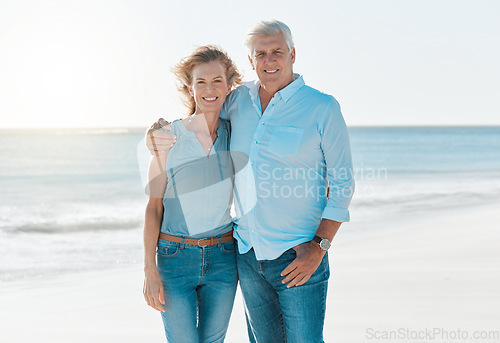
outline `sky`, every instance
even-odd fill
[[[371,125],[500,125],[500,20],[500,0],[424,0],[262,1],[240,2],[231,1],[101,0],[0,0],[0,128],[95,127],[147,127],[160,116],[170,120],[183,117],[186,113],[176,89],[171,67],[199,45],[216,44],[226,49],[248,81],[257,77],[250,67],[243,41],[246,31],[260,20],[279,19],[291,28],[296,48],[295,72],[303,75],[307,84],[333,96],[339,101],[348,126]]]

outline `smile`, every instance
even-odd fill
[[[271,74],[275,73],[280,69],[277,69],[273,70],[264,70],[265,72]]]
[[[204,100],[209,101],[214,101],[219,98],[217,97],[207,98],[203,97]]]

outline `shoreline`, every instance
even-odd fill
[[[346,224],[335,237],[329,258],[331,271],[324,333],[326,342],[356,343],[388,340],[371,339],[368,333],[403,329],[414,330],[441,328],[448,330],[500,330],[497,323],[500,311],[494,304],[500,303],[500,253],[497,248],[500,232],[496,224],[500,219],[496,204],[427,215],[416,220],[411,218],[372,223],[359,221]],[[165,342],[160,315],[146,305],[142,295],[143,272],[141,263],[104,270],[74,273],[0,283],[0,331],[6,342],[26,342],[35,340],[39,342]],[[238,292],[225,342],[248,342],[241,296]],[[403,343],[404,339],[388,341]],[[434,342],[446,342],[435,338]]]
[[[348,223],[344,223],[338,233],[333,243],[334,245],[341,235],[343,240],[352,241],[363,240],[374,237],[396,233],[406,230],[410,230],[414,227],[430,225],[437,220],[441,220],[465,211],[492,211],[500,207],[500,202],[487,201],[460,205],[432,210],[409,211],[404,213],[389,213],[383,224],[378,225],[374,228],[372,223],[378,222],[383,219],[382,215],[373,213],[357,215]],[[0,291],[12,284],[32,283],[56,278],[95,272],[134,269],[142,259],[142,226],[131,229],[126,229],[122,231],[139,243],[134,249],[134,255],[129,258],[121,258],[114,262],[106,261],[106,265],[81,266],[76,270],[54,271],[42,271],[36,274],[23,276],[16,278],[10,277],[0,278]],[[74,234],[79,235],[113,233],[117,230],[111,230],[59,233],[55,235],[70,244]],[[113,245],[113,249],[119,249],[120,245]],[[49,236],[43,235],[44,239],[49,239]],[[23,236],[30,233],[22,232]],[[130,241],[124,241],[125,245]],[[35,234],[42,234],[40,231]],[[408,219],[412,220],[408,224]],[[29,238],[25,236],[21,239]]]

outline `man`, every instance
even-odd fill
[[[305,85],[303,78],[293,72],[295,50],[290,30],[284,23],[277,21],[262,21],[248,32],[245,44],[249,50],[249,60],[259,80],[239,87],[228,96],[220,115],[232,123],[231,151],[248,154],[248,164],[235,175],[235,201],[234,236],[238,243],[237,263],[241,289],[244,298],[250,341],[262,343],[290,342],[323,343],[323,329],[329,268],[327,251],[342,222],[349,221],[348,207],[354,188],[350,148],[347,130],[337,102],[334,98]],[[147,144],[152,152],[170,147],[174,138],[151,128]]]

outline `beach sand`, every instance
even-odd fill
[[[325,328],[325,342],[418,342],[407,337],[391,339],[375,339],[390,331],[411,332],[406,335],[418,334],[418,331],[440,329],[451,331],[461,330],[473,335],[473,330],[500,331],[500,253],[498,249],[500,238],[498,205],[479,208],[456,210],[416,221],[409,215],[407,219],[383,222],[345,224],[335,239],[330,255],[331,274]],[[165,342],[160,315],[145,304],[142,294],[143,266],[136,265],[120,269],[0,283],[0,342],[14,343],[19,342],[108,342]],[[248,342],[241,297],[238,292],[226,342]],[[427,342],[451,342],[438,336]],[[477,340],[474,342],[500,342],[496,340]]]

